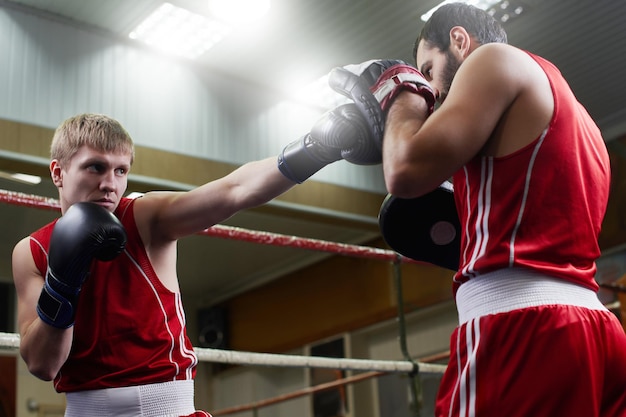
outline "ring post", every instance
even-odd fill
[[[413,360],[408,350],[406,336],[406,326],[404,312],[401,266],[401,259],[399,254],[397,260],[393,262],[395,280],[397,295],[398,320],[399,330],[399,339],[401,351],[405,360],[409,362],[413,365],[413,369],[409,374],[409,390],[411,397],[411,402],[410,407],[415,413],[415,417],[420,417],[422,405],[421,390],[421,386],[419,378],[419,364]]]

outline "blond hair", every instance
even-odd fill
[[[87,113],[74,116],[64,121],[55,131],[51,145],[51,159],[55,159],[64,164],[68,163],[80,148],[85,145],[103,152],[126,153],[131,155],[131,165],[134,159],[134,144],[129,134],[118,121],[104,115]]]

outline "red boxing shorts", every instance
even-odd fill
[[[558,280],[515,270],[507,270],[480,276],[461,285],[457,297],[461,325],[452,333],[450,362],[441,382],[436,403],[436,417],[552,417],[557,416],[580,417],[626,417],[626,336],[619,320],[598,301],[595,292]],[[475,279],[474,283],[461,290]]]

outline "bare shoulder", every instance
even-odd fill
[[[469,55],[463,66],[474,71],[479,71],[492,77],[503,78],[509,83],[520,86],[530,82],[536,81],[536,78],[543,76],[543,72],[537,62],[533,59],[529,53],[517,47],[508,44],[496,43],[490,43],[478,47],[473,53]]]
[[[172,206],[176,204],[176,199],[183,195],[183,192],[163,191],[151,191],[140,197],[135,201],[133,209],[133,215],[144,245],[150,245],[156,241],[168,241],[174,239],[167,236],[167,224],[168,214]]]
[[[473,59],[488,60],[495,64],[499,63],[506,64],[510,62],[509,60],[514,60],[514,62],[521,60],[531,59],[528,53],[521,49],[510,44],[498,43],[488,43],[478,47],[469,55],[468,60]]]
[[[160,191],[151,191],[137,198],[134,204],[134,211],[136,219],[149,219],[155,216],[163,206],[171,197],[172,192]]]
[[[34,260],[33,262],[30,247],[30,237],[28,236],[23,238],[14,246],[12,254],[12,260],[14,268],[21,265],[26,261],[30,259],[34,266]]]
[[[467,110],[472,103],[480,109],[491,113],[494,117],[491,123],[493,128],[498,117],[507,110],[511,104],[521,96],[526,95],[530,92],[550,92],[546,76],[539,64],[525,51],[511,45],[498,43],[491,43],[477,47],[463,62],[460,66],[457,74],[452,83],[447,101]]]
[[[20,288],[33,278],[36,278],[43,283],[43,278],[36,266],[30,248],[30,237],[25,237],[18,242],[15,246],[12,253],[12,268],[14,281],[19,295]]]
[[[483,81],[475,81],[481,92],[469,91],[479,97],[480,107],[495,116],[489,120],[481,120],[481,123],[487,123],[490,127],[489,140],[481,150],[485,155],[500,156],[507,155],[527,145],[537,138],[550,122],[554,107],[551,86],[546,74],[540,65],[528,52],[506,44],[487,44],[476,49],[465,62],[474,70],[465,74],[482,74]],[[470,82],[466,76],[466,85]],[[475,88],[471,86],[467,89]]]

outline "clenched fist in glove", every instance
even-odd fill
[[[127,238],[124,228],[115,215],[104,208],[94,203],[82,202],[71,206],[55,225],[50,240],[48,258],[48,266],[44,285],[37,306],[37,311],[41,319],[49,325],[59,328],[67,328],[73,325],[76,311],[76,306],[82,285],[88,275],[91,263],[94,258],[103,261],[110,261],[124,250]]]
[[[435,92],[421,73],[415,68],[400,60],[372,60],[356,65],[350,65],[333,69],[329,76],[329,84],[332,89],[351,99],[367,120],[369,128],[378,146],[382,149],[382,144],[386,113],[393,101],[401,91],[408,90],[420,95],[425,98],[431,113],[434,107],[436,96]]]
[[[338,107],[326,113],[315,123],[310,132],[299,139],[287,145],[278,157],[278,168],[288,178],[297,183],[301,183],[325,166],[333,162],[343,159],[355,164],[362,165],[376,164],[381,162],[381,153],[374,141],[366,121],[354,104],[350,103]]]

